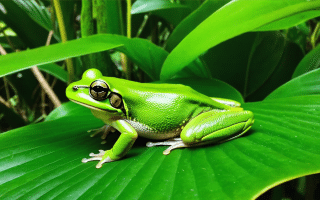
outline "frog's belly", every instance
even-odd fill
[[[174,130],[164,131],[159,131],[151,128],[146,125],[142,124],[138,122],[129,120],[124,120],[127,122],[136,130],[139,136],[150,139],[154,139],[159,140],[168,139],[176,137],[179,137],[181,132],[181,128],[178,128]]]

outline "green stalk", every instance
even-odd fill
[[[311,36],[311,42],[312,48],[313,50],[316,46],[316,43],[318,38],[318,34],[320,27],[320,22],[318,22],[316,26],[314,31],[313,32]]]
[[[92,0],[82,0],[81,18],[81,34],[82,38],[87,37],[94,34],[93,16],[92,9]]]
[[[93,4],[92,0],[82,0],[81,17],[81,24],[80,22],[81,28],[81,37],[84,38],[94,34],[95,32],[94,22],[93,15]],[[83,66],[87,69],[91,68],[95,64],[93,63],[94,59],[94,54],[88,54],[90,55],[85,55],[81,57],[82,63],[83,61]]]
[[[130,38],[131,38],[131,0],[127,0],[127,37]]]
[[[108,23],[108,17],[109,13],[107,13],[107,1],[109,0],[96,0],[96,2],[95,6],[97,17],[96,15],[97,27],[97,33],[108,33],[108,29],[110,25]]]
[[[93,1],[93,17],[96,21],[96,30],[98,34],[104,34],[108,33],[115,34],[120,34],[116,31],[117,29],[118,28],[113,29],[112,27],[119,26],[120,23],[117,21],[120,15],[118,11],[122,7],[117,4],[118,1],[112,0],[97,0]],[[91,66],[93,66],[100,70],[104,75],[109,76],[114,76],[116,67],[112,61],[109,52],[105,51],[107,52],[102,52],[94,54],[92,54],[91,61]]]
[[[62,43],[65,43],[67,40],[67,36],[65,27],[63,17],[62,11],[59,0],[53,0],[55,10],[58,22]],[[71,59],[66,59],[66,63],[69,76],[69,83],[73,81],[74,75],[74,71],[73,64]]]
[[[130,38],[131,38],[131,0],[127,0],[127,37]],[[126,77],[129,81],[131,79],[131,75],[132,71],[131,64],[128,59],[127,56],[125,56],[123,64],[124,62],[126,66]]]

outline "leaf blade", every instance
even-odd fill
[[[270,100],[272,99],[289,97],[298,96],[303,96],[319,94],[320,88],[320,69],[317,69],[297,77],[286,83],[278,88],[266,97],[266,100]]]
[[[238,0],[229,3],[214,13],[200,24],[181,41],[169,55],[164,63],[161,73],[161,80],[168,79],[183,68],[189,63],[202,53],[212,47],[226,40],[238,35],[255,29],[267,24],[290,16],[296,14],[312,10],[320,7],[320,1],[315,1],[309,2],[304,0],[286,1],[251,1],[247,6],[246,1]],[[192,51],[188,50],[192,47]]]
[[[320,50],[320,46],[317,46],[317,47],[308,53],[301,61],[296,68],[292,77],[293,78],[297,77],[307,72],[311,71],[320,67],[320,60],[318,54],[319,56]]]
[[[89,37],[70,41],[64,43],[54,44],[49,46],[36,48],[31,50],[21,52],[13,53],[8,54],[0,57],[0,65],[3,67],[0,67],[0,77],[25,69],[29,68],[35,65],[39,65],[58,61],[74,57],[96,52],[103,51],[122,46],[122,42],[117,41],[113,40],[112,35],[97,35]],[[48,55],[52,55],[49,58]]]
[[[80,162],[82,157],[86,157],[88,152],[103,148],[110,148],[116,138],[111,139],[105,147],[101,146],[99,138],[94,138],[88,141],[88,135],[85,130],[96,127],[100,122],[92,116],[71,116],[14,130],[0,135],[0,144],[9,144],[0,146],[0,175],[6,175],[7,179],[1,179],[0,190],[3,198],[13,198],[22,191],[26,192],[24,197],[36,198],[41,196],[49,198],[58,197],[64,198],[70,196],[79,197],[85,199],[105,196],[122,198],[135,196],[145,199],[157,191],[162,198],[175,199],[182,197],[212,196],[216,199],[249,199],[256,197],[268,188],[284,181],[320,171],[320,138],[319,134],[320,124],[320,95],[308,96],[292,97],[245,104],[244,108],[255,113],[256,121],[250,133],[245,136],[235,140],[221,144],[189,149],[176,150],[167,156],[161,155],[165,147],[149,148],[135,145],[126,158],[120,161],[109,163],[97,171],[94,167],[95,163],[84,164]],[[182,183],[187,183],[185,188],[177,187]],[[134,188],[143,188],[143,192]],[[281,122],[277,120],[282,116]],[[93,190],[98,192],[88,193]],[[201,187],[209,187],[209,190]]]

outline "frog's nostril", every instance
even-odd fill
[[[89,86],[81,85],[76,85],[72,87],[73,91],[76,91],[80,88],[89,88]]]
[[[73,91],[77,91],[78,90],[78,86],[74,86],[72,87]]]

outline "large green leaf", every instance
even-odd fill
[[[166,47],[165,47],[167,51],[172,51],[174,47],[176,47],[181,40],[185,37],[204,20],[221,7],[231,1],[232,0],[206,0],[201,6],[188,16],[174,29],[167,42]]]
[[[154,14],[163,18],[175,26],[186,16],[191,12],[191,10],[188,6],[173,2],[169,0],[137,0],[132,6],[131,14],[149,13]]]
[[[74,116],[72,115],[79,116],[86,116],[84,117],[90,116],[91,111],[88,109],[78,104],[76,104],[70,101],[70,102],[65,103],[60,106],[52,111],[45,119],[45,121],[50,121],[67,116]]]
[[[296,68],[296,67],[303,57],[303,53],[300,47],[296,44],[292,42],[287,41],[283,52],[280,60],[277,66],[269,78],[253,93],[249,95],[246,99],[246,101],[258,101],[262,100],[270,94],[270,93],[283,84],[284,84],[290,80],[293,73]],[[262,75],[258,75],[256,76],[260,76]]]
[[[278,88],[269,95],[266,99],[272,99],[288,97],[296,96],[313,95],[320,95],[320,69],[317,69],[297,77]]]
[[[220,1],[212,0],[207,0],[200,7],[187,17],[176,27],[172,33],[169,38],[166,46],[166,50],[170,51],[186,36],[204,20],[221,7],[231,1],[229,0],[218,0]],[[252,31],[266,31],[286,29],[292,27],[301,23],[307,20],[315,17],[320,16],[320,10],[312,10],[310,11],[301,13],[284,18],[284,19],[267,24],[257,29]]]
[[[294,78],[299,76],[305,73],[318,68],[320,67],[320,60],[319,56],[320,52],[320,45],[318,45],[318,46],[307,54],[302,60],[297,67],[292,76]]]
[[[49,46],[41,47],[21,52],[13,53],[8,54],[4,56],[0,56],[0,77],[31,67],[35,65],[39,65],[59,61],[68,58],[79,56],[95,52],[103,51],[118,47],[123,44],[119,41],[113,40],[113,35],[97,35],[89,37],[71,41],[64,43],[54,44]]]
[[[132,6],[131,13],[132,14],[134,14],[145,13],[157,10],[162,10],[178,8],[187,8],[187,6],[182,5],[179,3],[173,2],[169,0],[136,0]]]
[[[90,36],[88,37],[57,44],[16,53],[12,53],[5,56],[0,56],[0,77],[9,74],[34,66],[58,61],[69,58],[116,48],[120,51],[124,53],[146,73],[154,80],[159,80],[159,76],[162,64],[169,53],[147,40],[138,38],[129,39],[123,36],[108,34],[100,34],[98,35]]]
[[[296,14],[288,17],[281,20],[276,21],[265,25],[254,30],[255,31],[265,31],[276,30],[287,29],[291,27],[295,26],[304,22],[310,19],[320,16],[320,11],[318,10],[313,10],[305,12]]]
[[[203,55],[202,58],[206,63],[213,77],[226,82],[230,84],[241,92],[245,98],[254,92],[265,83],[265,82],[271,75],[277,67],[282,56],[286,45],[284,36],[279,32],[249,32],[241,35],[224,42],[212,48]]]
[[[214,46],[224,41],[241,34],[258,28],[270,23],[278,21],[297,14],[307,12],[311,10],[318,9],[320,6],[320,1],[295,0],[277,1],[262,0],[258,1],[250,1],[249,5],[246,0],[240,0],[236,1],[233,1],[218,10],[212,14],[201,23],[182,40],[168,56],[163,66],[161,73],[161,79],[167,79],[171,77],[202,53]]]
[[[251,157],[246,162],[251,163],[252,169],[240,164],[240,168],[246,169],[249,176],[260,179],[259,182],[265,185],[263,191],[267,191],[271,187],[292,179],[306,175],[320,172],[320,165],[319,161],[320,155],[320,148],[319,144],[320,138],[320,131],[319,133],[320,124],[318,119],[320,112],[320,95],[312,95],[308,96],[299,96],[270,100],[254,103],[244,104],[244,108],[252,111],[255,115],[255,125],[251,136],[246,137],[252,145],[252,149],[248,151],[247,149],[241,149],[244,143],[236,147],[241,151],[243,156],[247,156]],[[256,176],[256,170],[261,168],[265,172],[263,176]]]
[[[88,157],[88,153],[95,152],[99,149],[109,149],[113,144],[116,138],[108,137],[107,145],[101,145],[98,137],[90,138],[86,130],[103,125],[88,112],[81,115],[67,115],[58,119],[24,127],[0,134],[0,199],[40,199],[44,198],[77,199],[148,199],[156,194],[159,199],[192,199],[196,196],[200,199],[253,199],[271,187],[288,180],[309,174],[320,172],[320,95],[309,95],[275,99],[260,102],[244,104],[244,108],[252,111],[255,115],[255,122],[251,130],[244,137],[221,144],[195,148],[174,150],[170,155],[165,156],[161,153],[166,147],[156,147],[150,148],[144,147],[146,140],[139,138],[133,148],[123,160],[107,163],[100,169],[95,168],[95,162],[81,163],[82,157]],[[209,86],[208,90],[215,90]],[[69,109],[72,113],[77,111]]]
[[[197,77],[208,78],[212,78],[212,76],[208,67],[204,61],[202,59],[198,58],[197,58],[186,67],[184,69],[177,73],[175,77],[173,78],[184,78],[193,77],[191,78]]]

